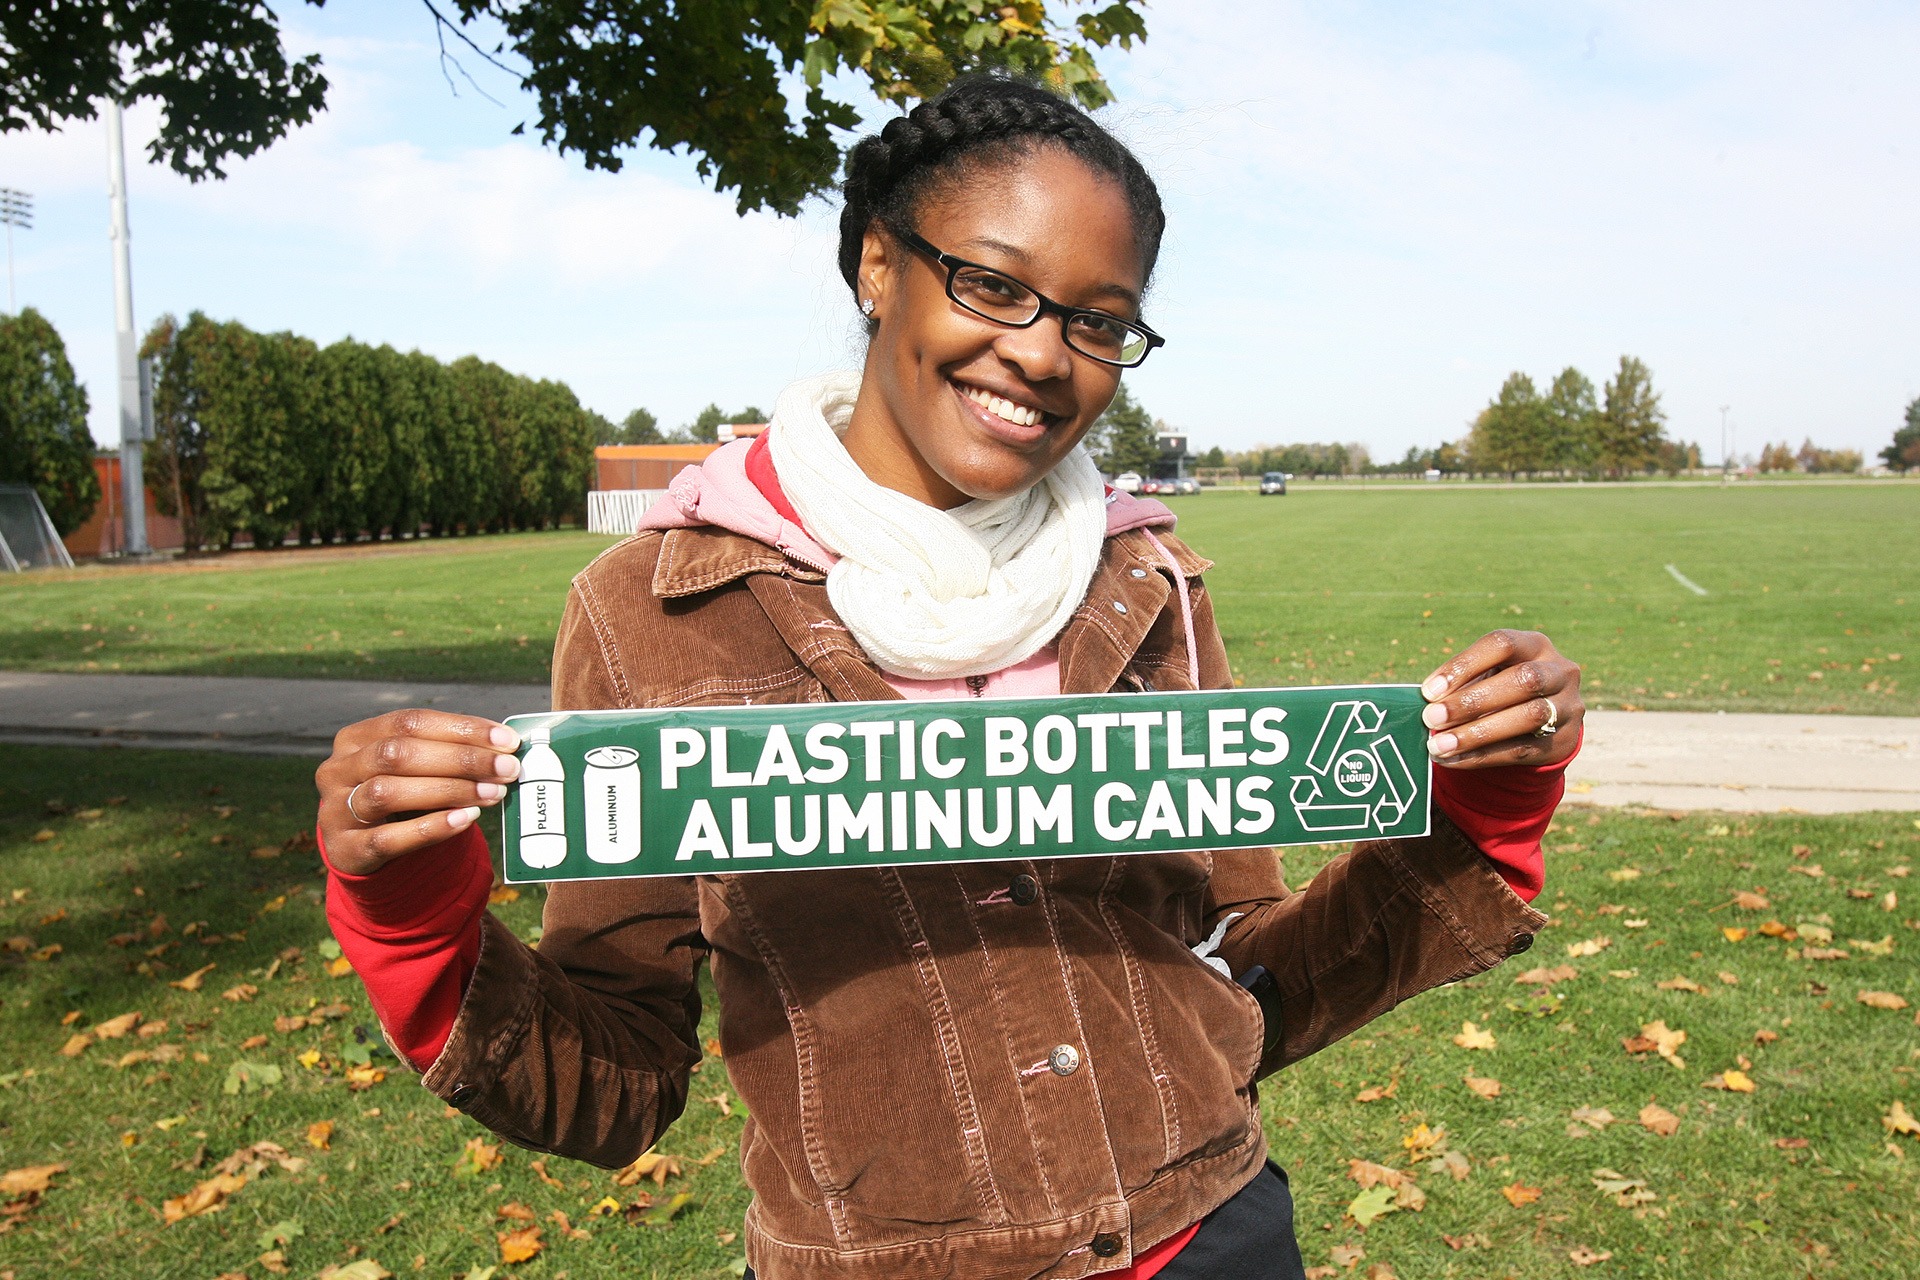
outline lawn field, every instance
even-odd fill
[[[1918,1111],[1920,901],[1906,872],[1920,861],[1920,829],[1911,815],[1738,818],[1564,811],[1548,839],[1550,927],[1531,951],[1490,974],[1420,998],[1265,1085],[1262,1100],[1275,1154],[1291,1170],[1308,1265],[1387,1264],[1398,1277],[1759,1277],[1911,1275],[1920,1252],[1920,1143],[1882,1120]],[[605,1171],[500,1145],[419,1088],[385,1053],[355,977],[330,971],[320,869],[309,843],[310,764],[277,759],[0,746],[0,1173],[58,1164],[46,1190],[0,1196],[0,1274],[206,1280],[222,1274],[315,1276],[324,1266],[368,1259],[403,1277],[632,1278],[723,1280],[741,1263],[740,1107],[711,1056],[695,1078],[690,1110],[660,1144],[679,1169],[626,1187]],[[1672,1062],[1622,1044],[1657,1021],[1687,1034]],[[535,890],[494,908],[523,937],[538,928]],[[223,1206],[166,1225],[167,1204],[200,1187]],[[533,1225],[542,1251],[504,1266],[500,1236]],[[1302,881],[1329,850],[1289,851],[1290,877]],[[1356,1177],[1412,1181],[1413,1190],[1364,1192]]]
[[[1305,489],[1283,499],[1224,492],[1177,500],[1181,533],[1219,565],[1208,577],[1237,674],[1249,684],[1310,684],[1415,678],[1469,639],[1499,625],[1545,630],[1586,668],[1589,700],[1601,706],[1908,714],[1920,712],[1920,485],[1664,487],[1565,485],[1530,489],[1459,488]],[[425,543],[367,551],[246,553],[198,567],[19,575],[0,581],[0,668],[521,681],[543,681],[568,578],[608,542],[590,534],[550,533]]]

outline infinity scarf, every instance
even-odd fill
[[[850,456],[839,439],[851,421],[860,375],[843,371],[795,382],[780,395],[769,429],[769,447],[780,483],[811,537],[840,557],[826,578],[829,600],[855,638],[882,671],[909,678],[949,678],[992,673],[1029,658],[1058,635],[1084,597],[1101,556],[1106,524],[1103,480],[1090,456],[1078,446],[1038,484],[1023,493],[999,500],[973,500],[946,512],[874,483]]]

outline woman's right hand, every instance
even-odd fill
[[[486,719],[421,709],[394,711],[347,726],[336,735],[332,755],[318,768],[319,825],[328,861],[339,872],[364,876],[405,855],[442,842],[474,823],[481,809],[500,803],[520,769],[514,753],[521,741],[513,729]]]

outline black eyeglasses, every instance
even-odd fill
[[[908,246],[925,255],[947,270],[946,291],[949,298],[969,313],[1010,328],[1027,328],[1048,314],[1060,318],[1064,340],[1069,348],[1096,361],[1123,368],[1138,367],[1154,348],[1164,345],[1165,339],[1141,323],[1124,321],[1099,310],[1069,307],[1053,301],[1006,273],[947,254],[911,231],[897,231],[896,236]]]

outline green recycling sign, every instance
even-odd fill
[[[503,808],[506,879],[516,882],[1125,854],[1419,836],[1430,830],[1430,773],[1418,687],[1394,685],[1094,695],[1008,700],[902,701],[547,713],[508,718],[523,740],[520,777]]]

